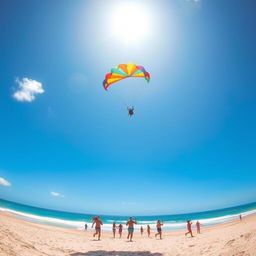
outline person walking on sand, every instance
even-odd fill
[[[198,221],[196,222],[197,234],[200,234],[200,229],[201,223]]]
[[[242,215],[240,213],[239,216],[240,221],[242,221]]]
[[[86,222],[84,227],[85,229],[85,231],[87,231],[88,226]]]
[[[116,230],[116,223],[114,221],[112,228],[113,234],[114,239],[115,238]]]
[[[151,229],[149,225],[147,225],[147,231],[148,237],[150,237],[150,233]]]
[[[189,219],[187,222],[187,228],[188,232],[185,233],[185,236],[190,233],[191,235],[191,237],[193,237],[192,230],[191,225],[192,227],[192,223]]]
[[[95,223],[95,231],[96,231],[93,235],[94,238],[97,234],[98,236],[98,240],[100,240],[101,234],[101,225],[103,225],[102,221],[101,221],[99,216],[95,217],[93,219],[92,229]]]
[[[136,219],[135,221],[131,218],[133,217],[130,217],[126,224],[128,227],[128,234],[127,238],[129,241],[129,238],[131,243],[132,241],[134,229],[134,224],[137,224]]]
[[[141,226],[140,230],[141,236],[143,235],[143,231],[144,231],[143,227]]]
[[[118,227],[119,231],[118,229],[119,235],[120,239],[122,236],[123,225],[121,223]]]
[[[161,240],[162,238],[162,230],[163,222],[162,222],[159,220],[158,220],[156,225],[157,229],[157,232],[159,233],[155,234],[155,236],[156,238],[159,234]]]

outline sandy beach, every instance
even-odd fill
[[[100,256],[110,256],[167,256],[200,255],[224,256],[225,255],[238,255],[251,256],[256,255],[256,215],[249,216],[240,221],[235,221],[231,223],[222,224],[206,228],[202,228],[202,234],[197,235],[196,232],[194,238],[184,236],[185,231],[179,231],[167,232],[163,234],[163,240],[155,239],[153,233],[150,239],[145,234],[141,237],[140,233],[135,233],[133,242],[128,242],[126,239],[127,232],[123,232],[123,239],[112,238],[112,233],[103,232],[101,241],[94,240],[91,231],[80,231],[61,228],[32,223],[18,219],[6,213],[0,213],[0,256],[37,256],[41,255],[62,256]]]

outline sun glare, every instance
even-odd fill
[[[144,6],[134,3],[128,2],[130,3],[125,3],[115,8],[112,17],[112,22],[111,26],[113,35],[119,39],[126,43],[136,43],[140,41],[145,38],[148,34],[150,25],[148,12]]]

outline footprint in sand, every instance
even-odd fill
[[[235,239],[231,239],[233,240],[229,240],[225,245],[225,246],[229,246],[233,244],[235,241]]]
[[[211,251],[212,247],[213,246],[210,246],[204,250],[203,251],[202,256],[203,254],[204,253],[209,253]]]
[[[246,233],[245,235],[244,233],[244,237],[247,241],[248,240],[251,238],[252,234],[250,233]]]

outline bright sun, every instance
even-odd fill
[[[133,2],[134,3],[125,3],[115,8],[112,17],[112,32],[114,36],[126,43],[136,43],[142,40],[148,35],[150,26],[149,21],[149,16],[145,7]]]

